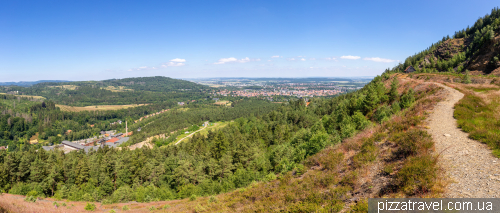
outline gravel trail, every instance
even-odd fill
[[[444,196],[450,198],[500,198],[500,160],[492,155],[490,150],[487,145],[477,141],[468,138],[468,134],[457,128],[457,123],[453,116],[454,105],[465,95],[456,90],[438,83],[438,85],[444,88],[447,93],[447,99],[438,103],[433,112],[427,120],[429,128],[427,131],[431,134],[435,142],[436,152],[441,153],[439,163],[445,170],[447,176],[451,178],[452,182],[448,186]]]

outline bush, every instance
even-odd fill
[[[196,194],[195,196],[194,194],[190,196],[189,200],[191,201],[195,201],[197,199]]]
[[[162,209],[165,210],[171,207],[170,206],[170,205],[167,204],[163,206]]]
[[[129,210],[129,207],[126,205],[122,207],[122,210],[125,211]]]
[[[408,156],[427,153],[427,151],[433,147],[434,143],[430,135],[426,131],[414,129],[411,129],[410,131],[398,133],[393,136],[392,139],[395,143],[399,145],[399,149],[396,153],[399,155],[406,157]]]
[[[405,163],[400,171],[396,174],[396,178],[397,186],[405,193],[409,195],[413,195],[419,193],[423,193],[427,192],[434,186],[437,175],[437,167],[433,158],[429,155],[423,155],[425,156],[413,157],[409,158]]]
[[[208,201],[210,203],[217,203],[218,201],[216,197],[215,196],[211,196]]]
[[[24,200],[24,201],[31,202],[36,202],[37,198],[36,200],[36,197],[32,196],[26,196]]]
[[[126,186],[122,186],[115,191],[111,196],[111,199],[113,203],[122,202],[126,202],[131,201],[135,199],[134,194],[134,192],[129,186],[125,185]]]
[[[357,167],[360,167],[370,162],[373,162],[376,158],[378,154],[378,148],[374,145],[373,141],[369,140],[369,141],[364,142],[361,148],[360,152],[357,153],[353,158],[354,165]]]
[[[275,180],[277,178],[275,174],[272,172],[270,173],[264,177],[264,181],[268,182],[271,181]]]
[[[390,108],[386,105],[381,105],[383,106],[378,107],[374,117],[377,122],[381,123],[389,119],[392,113],[392,109]]]
[[[401,103],[400,101],[401,108],[407,108],[411,106],[415,100],[415,94],[414,90],[410,88],[401,98]]]
[[[153,211],[157,209],[156,208],[155,206],[152,206],[148,208],[149,211]]]
[[[93,203],[87,203],[84,209],[88,211],[95,211],[96,209],[96,205]]]
[[[400,103],[397,101],[396,101],[391,105],[392,113],[394,114],[400,111],[401,109]]]

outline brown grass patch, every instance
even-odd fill
[[[63,111],[77,112],[84,111],[88,111],[107,110],[117,110],[124,109],[128,108],[142,106],[147,105],[149,104],[141,104],[121,105],[100,105],[81,107],[75,107],[71,106],[63,105],[56,104],[56,107],[58,107]]]

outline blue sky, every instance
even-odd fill
[[[373,76],[382,73],[385,68],[393,66],[407,57],[426,48],[443,37],[473,24],[478,18],[490,12],[493,7],[499,6],[498,1],[477,0],[473,1],[343,1],[242,1],[124,1],[99,0],[29,1],[1,0],[0,8],[0,81],[69,80],[93,80],[145,76],[166,76],[176,78],[217,77],[290,77]]]

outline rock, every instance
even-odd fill
[[[444,134],[445,137],[450,137],[452,135],[448,134]]]

